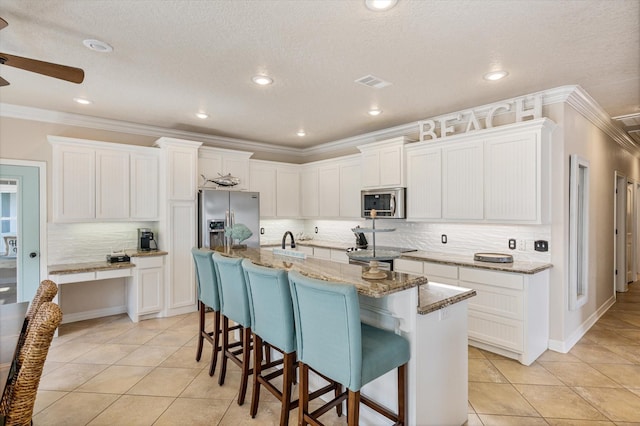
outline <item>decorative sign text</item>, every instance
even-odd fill
[[[435,119],[424,120],[419,122],[420,134],[420,141],[443,139],[451,135],[495,127],[493,122],[495,115],[515,111],[515,122],[519,122],[530,119],[537,119],[542,117],[542,94],[513,99],[508,102],[504,102],[482,107],[482,112],[477,109],[473,109],[452,114]],[[483,127],[479,118],[487,109]],[[529,101],[534,105],[526,109],[525,106],[525,101]]]

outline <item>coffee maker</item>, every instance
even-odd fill
[[[148,228],[138,228],[138,251],[147,251],[158,250],[157,243],[154,237],[154,233]]]

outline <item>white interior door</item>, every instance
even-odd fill
[[[625,223],[626,227],[625,231],[626,259],[626,280],[628,284],[634,281],[633,260],[634,259],[633,252],[633,217],[634,209],[633,196],[634,194],[632,182],[627,182],[626,191],[626,219]]]
[[[626,197],[627,191],[626,189],[627,179],[616,172],[615,188],[614,219],[614,279],[615,291],[620,292],[624,292],[628,291],[628,285],[626,279],[626,215]]]

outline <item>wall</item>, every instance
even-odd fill
[[[552,348],[563,351],[570,349],[615,299],[613,276],[614,266],[613,248],[614,212],[614,175],[616,171],[636,181],[640,180],[640,160],[621,148],[618,144],[581,114],[569,105],[564,105],[558,121],[561,127],[562,140],[561,147],[556,146],[553,159],[553,224],[551,232],[555,247],[552,251],[551,294],[550,340]],[[568,271],[566,267],[568,263],[569,173],[569,157],[576,153],[590,162],[589,225],[589,299],[586,304],[574,311],[568,310]]]

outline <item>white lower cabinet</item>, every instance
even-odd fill
[[[469,300],[469,341],[471,345],[515,359],[525,365],[530,365],[548,348],[549,328],[549,274],[547,270],[536,274],[520,274],[459,267],[460,285],[475,289],[478,295]]]
[[[476,290],[477,295],[469,299],[468,322],[468,330],[469,344],[516,360],[528,366],[548,348],[549,328],[549,272],[545,271],[533,274],[514,273],[449,265],[405,259],[395,259],[394,264],[394,271],[427,276],[429,282],[454,285]]]
[[[163,308],[164,276],[164,256],[154,256],[150,257],[138,257],[134,258],[135,267],[132,275],[128,281],[127,286],[127,312],[130,318],[134,322],[138,322],[143,316],[160,313]]]

